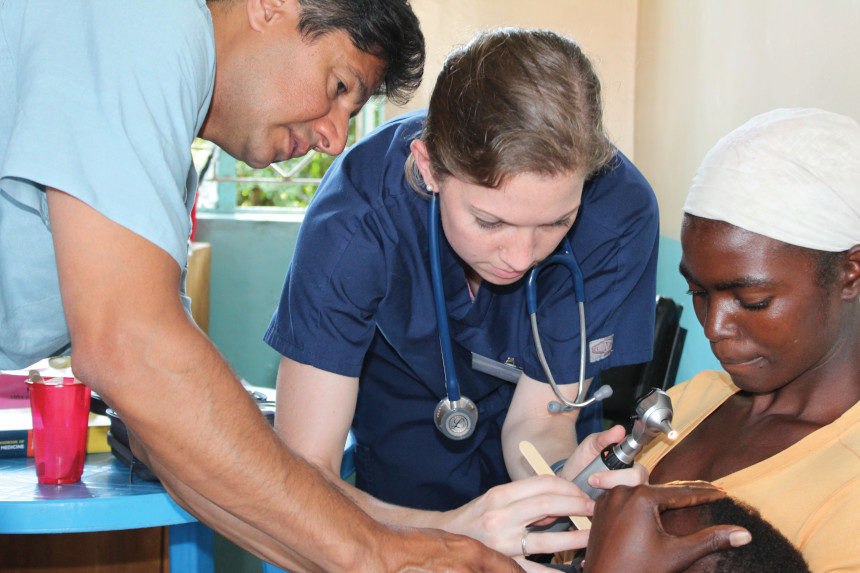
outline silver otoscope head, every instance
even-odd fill
[[[619,443],[608,446],[585,468],[572,480],[582,491],[595,500],[606,491],[588,484],[589,475],[601,471],[622,469],[632,466],[635,457],[649,441],[664,431],[672,441],[678,435],[671,425],[673,411],[671,401],[668,395],[660,389],[654,388],[637,402],[635,410],[637,418],[631,432]]]
[[[652,388],[650,392],[644,396],[638,401],[635,409],[636,417],[632,430],[628,436],[613,449],[615,454],[623,463],[631,463],[637,454],[655,437],[664,432],[671,441],[677,437],[677,431],[673,429],[671,425],[673,414],[673,410],[670,398],[662,389]]]

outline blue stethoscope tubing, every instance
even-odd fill
[[[584,304],[584,283],[581,271],[575,259],[567,235],[562,241],[560,251],[546,259],[529,272],[526,285],[526,305],[530,320],[533,339],[542,368],[557,397],[566,409],[573,409],[583,402],[585,393],[585,366],[587,342],[586,337],[586,326]],[[578,308],[580,332],[580,355],[579,382],[576,399],[571,403],[563,396],[552,374],[543,350],[539,333],[537,318],[537,290],[536,285],[539,274],[545,269],[553,264],[560,264],[567,268],[571,275],[573,282],[574,295]]]
[[[439,232],[440,220],[437,193],[431,193],[430,199],[429,230],[429,243],[430,267],[436,317],[441,350],[447,397],[450,402],[456,402],[460,400],[460,390],[453,359],[453,354],[442,281],[440,248],[439,243]]]
[[[535,345],[542,368],[558,400],[548,403],[548,410],[553,413],[581,408],[612,395],[610,386],[600,387],[591,398],[585,401],[585,366],[587,347],[587,337],[584,307],[584,283],[581,271],[577,263],[567,237],[562,242],[560,251],[546,259],[529,272],[526,285],[526,301]],[[536,282],[539,275],[543,270],[554,264],[561,264],[568,269],[572,277],[575,297],[579,311],[580,333],[580,360],[579,383],[576,399],[572,402],[563,396],[552,374],[541,345],[537,321],[537,303]],[[471,404],[469,400],[461,395],[453,359],[453,354],[442,281],[440,246],[440,221],[438,193],[431,193],[428,219],[430,270],[446,388],[448,407],[456,409],[461,399]],[[440,425],[437,414],[437,427],[446,435],[455,439],[463,438],[452,436]],[[476,422],[478,412],[474,410],[472,423]],[[440,406],[446,401],[444,397]]]

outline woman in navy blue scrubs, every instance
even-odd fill
[[[532,477],[516,446],[529,439],[550,463],[569,458],[579,439],[601,429],[601,409],[549,414],[546,406],[554,397],[536,356],[526,310],[524,274],[568,237],[585,279],[588,356],[585,376],[590,380],[606,368],[650,360],[654,316],[658,213],[653,190],[632,163],[609,143],[602,126],[599,81],[577,44],[553,33],[506,29],[482,35],[449,56],[437,81],[428,110],[404,115],[382,126],[339,158],[328,172],[306,213],[281,299],[264,339],[283,355],[278,378],[277,429],[290,446],[337,481],[344,440],[351,425],[356,436],[356,489],[344,483],[343,490],[368,512],[384,522],[445,529],[468,534],[509,555],[555,551],[584,541],[578,533],[531,534],[525,549],[523,526],[548,514],[589,513],[591,505],[560,479]],[[479,415],[474,434],[458,442],[444,437],[433,424],[434,408],[446,393],[429,266],[428,194],[438,193],[442,225],[441,266],[455,362],[462,393],[477,404]],[[578,314],[569,273],[558,265],[542,272],[538,286],[540,332],[549,364],[567,396],[576,396],[580,355]],[[472,353],[522,370],[516,385],[472,369]],[[591,441],[582,461],[566,464],[565,477],[572,477],[599,444],[620,440],[624,432],[619,427]],[[642,478],[633,471],[604,477],[604,486]]]

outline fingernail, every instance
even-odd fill
[[[593,475],[588,478],[588,484],[592,486],[593,487],[599,487],[600,483],[596,476]]]
[[[751,542],[752,538],[750,532],[743,530],[741,531],[735,531],[731,533],[729,537],[730,543],[732,547],[737,547],[745,545]]]

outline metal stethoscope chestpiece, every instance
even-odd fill
[[[455,440],[461,440],[470,436],[474,431],[478,415],[476,404],[462,395],[457,402],[452,402],[444,397],[437,405],[434,412],[434,421],[438,429],[446,436]]]

